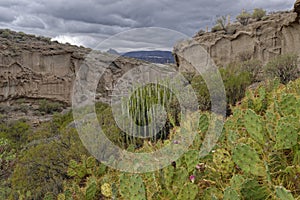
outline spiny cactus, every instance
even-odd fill
[[[112,197],[112,188],[110,184],[106,183],[102,184],[104,185],[101,185],[101,192],[104,196],[109,198]]]
[[[204,134],[208,129],[209,125],[209,119],[207,115],[208,114],[202,114],[199,119],[199,130],[202,131],[200,132]]]
[[[97,184],[95,178],[92,178],[88,180],[85,193],[85,199],[88,200],[94,200],[96,196],[97,188]]]
[[[194,170],[196,165],[198,164],[199,160],[199,151],[193,150],[192,150],[188,151],[188,152],[184,154],[184,160],[186,164],[188,172],[189,173],[190,173]]]
[[[174,167],[170,165],[168,166],[162,170],[162,175],[163,181],[161,182],[165,182],[162,184],[165,184],[167,188],[170,188],[173,182],[174,171],[175,171]]]
[[[78,163],[74,160],[69,161],[68,176],[72,177],[76,177],[80,179],[84,178],[87,175],[91,174],[91,169],[96,166],[96,162],[95,158],[91,157],[86,158],[86,157],[83,156],[82,159],[82,163]]]
[[[241,196],[242,194],[243,199],[254,200],[258,200],[267,199],[267,197],[269,194],[266,187],[265,186],[260,184],[255,180],[253,179],[254,180],[249,179],[251,180],[247,180],[243,183],[241,191]]]
[[[281,118],[278,123],[278,124],[276,128],[276,144],[274,148],[278,150],[281,149],[289,149],[293,147],[293,146],[297,144],[298,133],[297,129],[295,129],[294,125],[290,123],[287,122],[292,119],[288,118]]]
[[[252,175],[261,176],[265,176],[265,170],[264,165],[256,151],[250,147],[246,144],[238,144],[233,151],[233,155],[232,158],[233,160],[244,172],[254,174]]]
[[[241,189],[244,182],[245,182],[245,179],[242,175],[236,174],[234,175],[233,176],[230,181],[230,187],[235,190],[237,191],[241,191],[239,190]]]
[[[278,104],[280,111],[280,112],[283,116],[287,116],[295,113],[295,112],[297,101],[296,97],[292,94],[282,94],[281,99],[281,100]]]
[[[283,187],[279,186],[277,187],[276,188],[276,193],[277,197],[281,200],[294,200],[294,198],[292,194]]]
[[[249,109],[248,109],[245,114],[244,119],[245,119],[244,124],[247,130],[247,131],[252,138],[256,141],[261,144],[265,144],[265,137],[263,133],[263,127],[261,117],[255,114],[255,112]]]
[[[227,187],[224,192],[223,200],[239,200],[241,199],[237,191],[230,187]]]
[[[173,179],[173,183],[172,185],[173,191],[178,192],[179,192],[183,185],[187,182],[188,178],[189,175],[187,170],[185,168],[181,167],[179,168],[177,168],[174,173]]]
[[[190,183],[186,183],[188,184],[184,185],[178,195],[177,199],[184,200],[194,200],[196,197],[198,193],[198,186],[194,184]]]
[[[223,148],[221,149],[217,149],[213,154],[213,162],[214,162],[217,169],[219,173],[223,174],[227,174],[226,175],[232,172],[234,167],[234,164],[231,158],[231,156],[229,152],[225,149]]]
[[[120,179],[120,187],[119,189],[121,194],[125,199],[136,200],[145,200],[146,198],[146,193],[144,184],[142,179],[139,175],[135,174],[131,175],[127,174],[121,174]]]

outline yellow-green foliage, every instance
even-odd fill
[[[27,195],[28,198],[39,199],[43,198],[47,192],[51,192],[54,194],[58,194],[63,188],[63,181],[68,177],[67,170],[68,163],[70,159],[74,159],[79,160],[81,155],[87,153],[81,142],[75,129],[69,128],[64,123],[71,119],[68,114],[61,117],[57,116],[53,122],[44,124],[43,130],[36,135],[30,135],[30,142],[26,144],[20,153],[11,178],[12,193],[9,195],[13,198],[20,198]]]

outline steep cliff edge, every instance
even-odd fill
[[[46,98],[51,100],[63,102],[70,105],[72,88],[76,73],[84,59],[92,49],[65,44],[60,44],[56,42],[51,42],[49,38],[39,37],[25,34],[21,32],[18,33],[10,30],[0,30],[0,102],[8,102],[19,98],[40,99]],[[108,96],[112,89],[114,82],[128,70],[143,63],[143,62],[134,59],[119,57],[110,54],[98,52],[107,62],[111,62],[111,67],[106,70],[104,75],[99,84],[100,97],[98,98],[105,100]]]
[[[177,61],[177,65],[181,71],[188,71],[192,70],[190,65],[186,63],[184,59],[176,55],[184,55],[186,51],[190,51],[190,48],[197,42],[205,49],[217,65],[223,66],[235,61],[243,61],[249,59],[257,59],[265,63],[267,62],[275,56],[292,52],[300,55],[300,26],[299,22],[300,4],[300,0],[296,1],[294,11],[288,12],[279,12],[268,15],[262,20],[252,20],[246,27],[238,23],[234,23],[230,25],[230,31],[221,31],[197,34],[193,39],[183,41],[175,45],[174,49],[174,53]]]

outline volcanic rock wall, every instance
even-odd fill
[[[183,58],[177,55],[184,55],[195,43],[195,41],[203,47],[218,66],[225,66],[230,63],[238,61],[242,61],[250,59],[256,59],[260,60],[264,63],[266,63],[275,56],[288,53],[294,53],[300,55],[300,27],[298,13],[297,14],[299,4],[295,3],[295,12],[280,12],[271,14],[263,18],[263,20],[258,21],[252,20],[250,24],[246,26],[236,23],[231,24],[230,27],[231,31],[220,31],[212,33],[200,33],[190,40],[186,40],[179,43],[174,47],[174,52],[179,70],[184,71],[191,71],[192,69],[190,65]]]
[[[36,37],[32,35],[28,35],[7,30],[0,30],[0,102],[8,101],[20,98],[26,98],[37,99],[44,98],[56,101],[60,101],[69,104],[71,103],[71,96],[73,85],[77,72],[86,56],[88,55],[91,49],[69,45],[58,44],[57,42],[51,42],[48,38]],[[128,70],[143,63],[134,59],[118,57],[105,53],[98,52],[105,60],[104,65],[110,64],[99,83],[98,89],[100,93],[98,94],[99,98],[105,101],[112,90],[114,82]]]

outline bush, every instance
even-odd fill
[[[215,32],[223,30],[223,28],[218,24],[214,26],[211,30],[211,32]]]
[[[252,18],[259,20],[260,20],[264,17],[266,16],[266,11],[260,8],[255,8],[252,14]]]
[[[249,21],[250,17],[251,19],[251,14],[244,10],[243,10],[241,14],[239,14],[236,18],[241,24],[245,26],[248,25]]]
[[[216,22],[216,24],[221,25],[219,26],[223,29],[221,30],[225,30],[227,21],[226,16],[221,16],[223,17],[219,17]]]
[[[224,68],[220,69],[221,76],[222,76],[226,92],[227,101],[228,105],[234,105],[239,101],[245,96],[245,92],[248,86],[250,86],[252,82],[251,75],[250,73],[246,71],[242,71],[239,66],[240,65],[228,65],[225,70]]]
[[[63,109],[63,104],[58,102],[51,102],[47,100],[44,99],[40,101],[40,104],[39,111],[44,113],[47,114],[53,114],[55,112],[61,112]]]
[[[281,83],[286,84],[290,81],[295,79],[299,77],[299,71],[297,63],[298,57],[297,55],[293,54],[284,54],[286,55],[281,55],[275,58],[268,63],[265,67],[265,74],[271,78],[279,78]]]
[[[247,60],[249,61],[242,62],[241,67],[243,71],[245,71],[249,72],[251,76],[252,82],[258,82],[263,80],[263,65],[261,61],[259,60]]]
[[[21,148],[21,145],[27,142],[27,138],[31,130],[31,126],[23,120],[19,120],[11,122],[0,124],[0,136],[1,138],[5,138],[11,141],[14,148]]]
[[[20,199],[25,196],[29,199],[42,199],[47,192],[51,192],[57,195],[63,188],[63,181],[68,179],[67,170],[68,163],[72,159],[79,160],[82,155],[87,155],[87,151],[82,144],[80,139],[75,129],[63,127],[61,127],[60,135],[50,137],[48,136],[52,135],[50,126],[48,124],[48,128],[44,126],[43,132],[38,133],[40,140],[36,136],[36,140],[27,145],[23,150],[18,153],[19,155],[14,171],[11,177],[12,197],[11,199]],[[62,124],[66,124],[63,121]]]
[[[241,100],[244,96],[247,87],[250,86],[253,81],[251,72],[245,71],[241,64],[234,63],[229,65],[225,68],[221,68],[220,71],[223,81],[225,87],[228,107],[229,109],[229,105],[235,105],[237,101]],[[210,96],[209,92],[204,80],[200,75],[196,75],[192,80],[191,84],[197,96],[200,110],[205,111],[210,110],[211,107]]]

